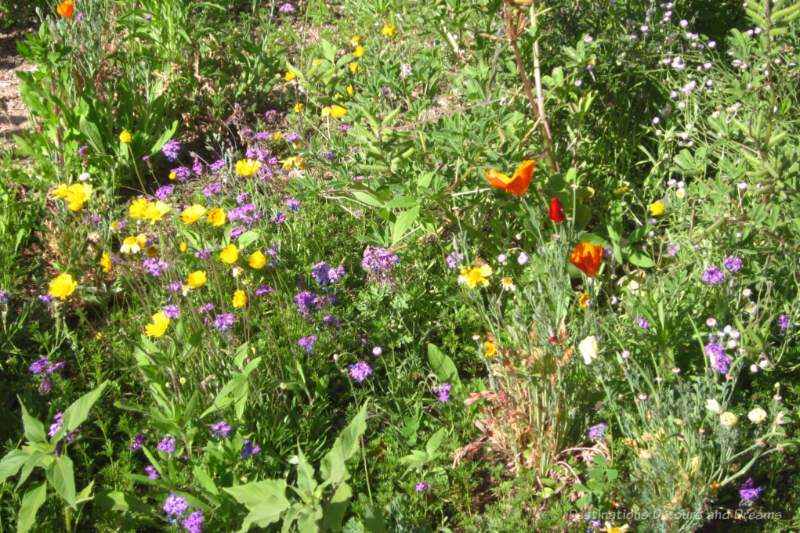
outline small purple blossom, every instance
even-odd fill
[[[361,361],[355,364],[350,365],[350,369],[349,374],[351,378],[360,383],[364,381],[373,371],[369,364],[365,361]]]
[[[640,328],[645,329],[649,329],[649,324],[648,320],[644,317],[639,317],[637,321],[637,324]]]
[[[240,226],[236,226],[227,233],[227,236],[234,240],[241,236],[246,230],[246,228]]]
[[[171,162],[178,158],[181,147],[180,143],[175,140],[170,140],[162,146],[162,152],[167,158]]]
[[[283,224],[286,220],[286,215],[283,211],[278,211],[274,216],[270,217],[270,222],[278,224]]]
[[[323,261],[314,265],[311,272],[312,276],[318,283],[324,287],[326,285],[331,284],[345,276],[345,270],[343,266],[341,266],[334,268],[330,266]]]
[[[177,179],[181,182],[186,181],[190,176],[191,178],[191,173],[190,169],[184,166],[180,166],[171,170],[171,172],[174,172]]]
[[[451,389],[451,385],[448,383],[444,383],[437,387],[433,388],[433,391],[438,397],[437,401],[441,403],[447,402],[450,398],[449,393]]]
[[[260,447],[257,445],[252,445],[250,439],[244,439],[243,446],[241,452],[242,458],[246,459],[260,452]]]
[[[209,165],[210,170],[213,172],[217,172],[222,169],[225,168],[225,161],[221,159],[220,159]]]
[[[607,424],[601,423],[589,427],[588,434],[589,438],[594,439],[598,439],[602,438],[608,428]]]
[[[738,272],[741,268],[742,262],[741,258],[734,256],[727,256],[723,261],[723,265],[728,271],[733,272]]]
[[[217,314],[214,320],[213,327],[220,331],[229,331],[233,324],[235,317],[233,314],[227,313],[225,314]]]
[[[314,346],[314,342],[319,338],[315,335],[305,337],[298,339],[298,346],[302,347],[306,353],[313,352]]]
[[[285,141],[289,143],[293,143],[299,139],[299,135],[295,132],[291,132],[284,137]]]
[[[195,157],[193,161],[192,168],[193,173],[194,173],[199,176],[203,174],[204,171],[202,163],[199,159]]]
[[[713,285],[718,284],[724,281],[725,275],[723,271],[716,267],[711,267],[706,269],[702,276],[702,280],[707,283]]]
[[[165,201],[167,200],[169,196],[173,194],[174,190],[173,186],[169,185],[165,185],[160,187],[155,191],[154,195],[158,200]]]
[[[288,199],[284,202],[284,203],[288,209],[295,212],[299,210],[301,203],[300,201],[293,197],[292,197]]]
[[[9,296],[8,292],[4,290],[0,290],[0,305],[7,304],[9,301]]]
[[[460,261],[464,260],[464,254],[454,251],[446,257],[446,263],[449,269],[456,269]]]
[[[754,483],[752,478],[748,478],[741,486],[739,492],[742,500],[751,502],[755,500],[760,494],[763,491],[763,487],[755,487]]]
[[[149,479],[153,480],[157,480],[159,477],[159,475],[156,469],[153,465],[148,465],[144,468],[147,474]]]
[[[210,312],[214,310],[214,308],[213,304],[209,302],[209,303],[202,305],[198,308],[198,313],[202,315],[203,314]]]
[[[48,435],[51,438],[61,429],[63,421],[63,412],[58,412],[53,415],[53,423],[49,426]]]
[[[142,448],[145,442],[146,438],[144,434],[138,434],[133,437],[129,450],[133,451],[137,451]]]
[[[180,315],[178,305],[168,305],[164,307],[163,306],[162,310],[167,318],[172,319],[178,319]]]
[[[323,318],[323,324],[328,327],[338,328],[341,324],[341,321],[336,318],[335,316],[331,315],[325,315]]]
[[[29,370],[32,374],[37,375],[39,374],[49,366],[50,362],[49,358],[41,358],[30,365]]]
[[[791,326],[791,323],[787,315],[783,314],[781,314],[777,319],[777,323],[778,327],[782,330],[785,330]]]
[[[202,193],[206,198],[210,199],[217,195],[221,194],[222,190],[222,182],[211,182],[203,188]]]
[[[177,280],[172,283],[164,289],[173,292],[177,292],[181,290],[183,285],[181,281]]]
[[[53,300],[55,298],[48,294],[43,294],[38,296],[39,301],[46,304],[51,303]]]
[[[290,3],[285,3],[279,7],[279,12],[284,14],[293,13],[295,10],[294,6]]]
[[[149,272],[153,277],[158,277],[169,268],[169,264],[164,261],[159,257],[145,258],[142,264],[143,268]]]
[[[230,425],[223,421],[211,425],[211,429],[215,437],[222,438],[226,437],[230,432],[232,428]]]
[[[729,357],[725,355],[723,347],[715,343],[710,343],[705,346],[705,352],[710,361],[711,366],[724,375],[728,372],[731,361]]]
[[[188,502],[183,498],[173,493],[171,493],[166,499],[163,508],[164,512],[171,517],[180,517],[188,508]]]
[[[167,452],[169,454],[175,453],[176,438],[167,436],[161,440],[157,446],[158,450]]]
[[[202,526],[204,519],[202,512],[198,510],[190,514],[186,520],[184,520],[182,524],[185,530],[189,533],[202,533]]]
[[[426,491],[430,489],[430,484],[424,481],[421,482],[415,485],[415,491],[419,493],[425,492]]]
[[[266,295],[270,294],[274,292],[274,288],[268,285],[261,285],[256,289],[255,294],[258,296]]]

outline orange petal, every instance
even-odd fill
[[[515,172],[506,190],[511,193],[517,195],[523,195],[527,190],[532,179],[536,161],[534,160],[523,160]]]
[[[491,186],[507,190],[507,188],[512,179],[505,175],[499,172],[492,169],[486,172],[485,176],[489,181]]]

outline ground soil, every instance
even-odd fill
[[[19,94],[19,81],[15,72],[22,70],[30,72],[34,68],[21,58],[17,51],[16,42],[22,39],[26,30],[22,29],[13,29],[5,31],[0,31],[0,148],[13,142],[11,139],[13,135],[19,135],[25,131],[27,127],[28,114]]]

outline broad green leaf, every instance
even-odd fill
[[[157,139],[152,148],[150,152],[150,156],[154,155],[162,148],[164,144],[172,138],[176,131],[178,127],[178,121],[174,120],[170,127],[162,133],[162,135]]]
[[[355,198],[355,199],[360,202],[369,206],[376,207],[382,207],[385,203],[377,197],[377,196],[370,192],[358,190],[350,191]]]
[[[346,482],[338,486],[331,499],[323,520],[323,526],[325,530],[337,531],[341,530],[343,517],[347,509],[348,503],[352,495],[352,491],[350,487]]]
[[[387,530],[385,523],[379,508],[369,503],[364,503],[364,525],[366,530],[370,533],[385,533]]]
[[[428,360],[438,380],[443,383],[445,382],[449,383],[453,386],[460,385],[460,381],[457,369],[451,358],[446,355],[434,344],[428,344]]]
[[[648,256],[643,253],[638,252],[634,252],[629,256],[628,260],[633,264],[641,268],[647,268],[655,266],[655,263]]]
[[[17,473],[29,456],[29,454],[21,450],[13,450],[0,460],[0,485],[9,477],[17,474]]]
[[[118,491],[102,491],[97,494],[95,500],[100,508],[104,510],[111,510],[115,511],[128,512],[132,511],[140,513],[149,513],[152,509],[151,507],[140,500],[135,496]]]
[[[323,517],[323,513],[321,507],[317,504],[312,506],[304,506],[297,516],[297,525],[298,533],[319,533],[321,529],[318,524]]]
[[[360,439],[366,429],[366,412],[367,404],[365,403],[350,423],[344,428],[335,441],[331,449],[323,458],[320,465],[320,471],[325,481],[325,485],[336,485],[344,481],[348,477],[345,462],[357,452],[360,446]]]
[[[63,423],[62,430],[66,433],[74,431],[88,416],[90,410],[99,398],[109,382],[105,380],[101,385],[83,396],[71,404],[63,413]]]
[[[94,480],[92,480],[87,486],[76,495],[75,502],[76,505],[84,502],[91,501],[94,497],[92,493],[94,486]]]
[[[444,428],[441,428],[432,435],[429,439],[426,444],[426,452],[429,456],[433,456],[439,448],[444,438],[446,433]]]
[[[223,490],[231,495],[238,502],[250,508],[252,508],[264,502],[285,502],[288,508],[289,503],[285,496],[286,488],[286,481],[283,479],[268,479],[236,486],[223,488]]]
[[[398,215],[393,226],[392,237],[392,246],[396,245],[405,235],[406,231],[412,226],[418,217],[420,209],[418,205],[405,211]]]
[[[219,491],[216,486],[214,482],[208,473],[205,469],[199,466],[194,466],[193,472],[195,479],[200,485],[203,489],[215,495],[219,495]]]
[[[40,484],[31,486],[25,493],[22,500],[18,515],[17,528],[17,533],[27,533],[35,522],[37,512],[46,499],[46,482],[41,482]]]
[[[302,451],[298,446],[297,462],[296,466],[297,470],[297,485],[300,490],[307,495],[312,495],[317,486],[317,483],[315,479],[315,474],[314,470],[308,462]]]
[[[239,236],[237,240],[237,245],[240,250],[248,247],[252,243],[258,239],[259,233],[253,230],[251,230],[246,232]]]
[[[50,464],[46,470],[46,475],[48,480],[57,492],[71,507],[75,508],[75,501],[76,493],[74,477],[73,464],[70,458],[66,455],[60,455]]]
[[[18,397],[21,406],[24,431],[25,436],[31,443],[43,442],[47,442],[47,436],[42,422],[30,415],[30,414],[25,407],[21,399]]]

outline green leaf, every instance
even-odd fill
[[[631,263],[641,268],[647,268],[655,266],[655,263],[648,256],[643,253],[639,252],[632,252],[628,259]]]
[[[163,132],[161,136],[157,139],[152,148],[149,155],[152,156],[156,154],[162,148],[164,144],[172,138],[176,131],[178,127],[178,120],[174,120],[169,128]]]
[[[350,487],[347,483],[342,483],[335,491],[331,499],[323,520],[323,526],[325,530],[339,531],[342,527],[342,521],[348,505],[349,500],[352,496],[352,491]]]
[[[21,406],[24,431],[25,436],[30,442],[35,443],[47,442],[47,436],[43,424],[37,419],[31,416],[25,407],[21,399],[18,397]]]
[[[98,506],[104,510],[108,510],[125,512],[150,513],[151,507],[132,495],[117,491],[102,491],[97,494],[95,500]]]
[[[429,439],[426,444],[426,452],[429,456],[433,456],[439,448],[446,433],[444,428],[441,428],[432,435]]]
[[[438,380],[443,383],[446,382],[454,386],[461,385],[457,369],[451,358],[446,355],[434,344],[428,344],[428,360]]]
[[[17,519],[17,533],[27,533],[35,522],[35,518],[38,510],[46,499],[46,483],[42,482],[37,485],[33,485],[27,490],[23,496]]]
[[[223,488],[238,502],[246,506],[250,512],[245,518],[240,532],[247,532],[253,524],[264,527],[279,520],[282,513],[290,507],[290,503],[286,497],[286,481],[282,479],[269,479],[257,482],[253,482],[243,485]]]
[[[392,237],[392,246],[396,245],[404,236],[406,232],[414,223],[418,217],[420,209],[418,205],[407,210],[398,215],[393,226]]]
[[[384,202],[374,194],[370,192],[366,191],[358,190],[352,190],[351,193],[357,201],[372,207],[382,207],[384,204]]]
[[[206,470],[199,466],[195,466],[193,469],[193,472],[195,479],[200,485],[203,489],[212,494],[217,495],[220,493],[216,486],[209,474]]]
[[[9,477],[17,474],[18,471],[29,456],[29,454],[21,450],[13,450],[0,460],[0,485]]]
[[[46,468],[46,475],[48,480],[58,493],[71,507],[75,508],[75,503],[76,491],[75,486],[73,464],[70,458],[66,455],[60,455]]]
[[[360,446],[360,439],[366,429],[366,410],[367,404],[365,403],[350,423],[344,428],[335,441],[331,449],[323,458],[320,467],[321,473],[326,485],[335,485],[344,481],[348,476],[345,465],[345,462],[357,452]]]
[[[71,404],[63,413],[63,424],[62,429],[64,433],[68,433],[74,431],[88,416],[90,410],[99,398],[109,382],[105,380],[101,385],[83,396]]]
[[[386,526],[379,508],[369,503],[364,503],[364,525],[366,530],[370,533],[384,533],[387,531]]]
[[[251,230],[240,235],[237,240],[237,244],[239,249],[244,249],[248,247],[252,243],[257,240],[259,236],[259,232]]]

